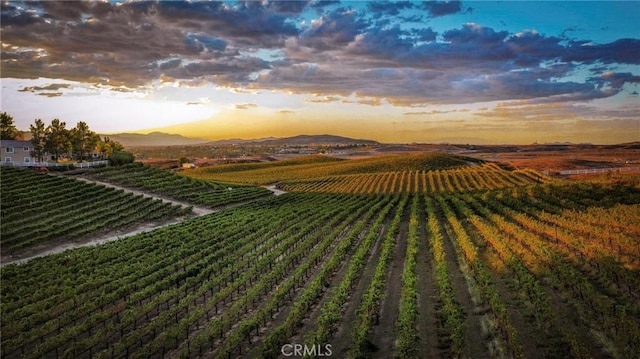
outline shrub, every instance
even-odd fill
[[[135,157],[132,153],[125,151],[117,151],[119,152],[114,152],[110,158],[109,157],[110,165],[114,166],[118,166],[126,164],[133,163],[135,159]]]

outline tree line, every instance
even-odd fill
[[[92,158],[94,154],[99,154],[100,158],[110,159],[113,164],[132,163],[134,159],[133,154],[124,150],[122,144],[107,137],[102,138],[96,132],[92,131],[86,123],[82,121],[78,122],[74,128],[67,129],[66,122],[54,118],[48,126],[40,119],[36,119],[30,126],[32,150],[31,155],[38,162],[43,162],[45,158],[49,156],[57,162],[61,157],[67,157],[82,161]],[[0,115],[1,130],[0,139],[5,140],[23,140],[24,136],[16,127],[12,116],[3,111]]]

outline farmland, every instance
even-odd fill
[[[131,188],[138,189],[175,199],[208,206],[214,208],[228,204],[257,198],[269,194],[269,191],[258,187],[242,186],[235,188],[219,182],[206,181],[200,181],[178,175],[139,163],[135,163],[115,168],[104,168],[91,172],[90,178],[106,181]]]
[[[147,197],[139,196],[98,185],[85,183],[72,179],[25,171],[7,167],[1,167],[2,193],[1,199],[2,237],[0,241],[4,254],[46,242],[73,239],[103,230],[125,227],[141,221],[162,220],[190,213],[191,209],[174,205]]]
[[[233,164],[199,168],[192,170],[185,171],[185,175],[198,179],[228,182],[254,184],[254,185],[284,181],[300,180],[339,175],[390,172],[418,169],[427,170],[444,169],[467,166],[469,161],[479,162],[475,159],[441,154],[413,154],[408,156],[390,156],[376,157],[353,161],[319,155],[302,157],[273,162],[259,163]]]
[[[481,358],[600,357],[627,358],[640,356],[640,187],[636,176],[595,181],[562,181],[527,169],[518,170],[465,157],[439,154],[347,160],[318,156],[276,162],[217,166],[185,171],[178,175],[143,166],[100,169],[86,176],[209,206],[229,204],[228,196],[244,205],[98,246],[81,248],[1,268],[2,358],[79,357],[270,358],[287,356],[286,345],[301,344],[318,356],[362,358]],[[246,185],[274,183],[290,193],[277,197],[264,195],[263,189]],[[2,170],[2,192],[21,198],[19,188]],[[51,175],[30,174],[34,181],[47,181]],[[165,176],[178,185],[159,184]],[[3,241],[5,234],[5,205],[3,201]]]

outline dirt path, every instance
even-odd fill
[[[271,185],[263,186],[262,187],[271,191],[276,196],[282,195],[288,193],[288,192],[277,188],[275,183]]]
[[[437,213],[439,223],[443,237],[444,249],[447,259],[447,268],[452,286],[455,292],[455,299],[462,307],[465,314],[465,347],[463,355],[468,358],[489,358],[490,356],[488,351],[487,344],[482,337],[482,328],[476,305],[472,299],[466,278],[462,272],[461,265],[456,254],[453,244],[454,239],[448,224],[441,211]]]
[[[375,242],[361,276],[346,305],[343,312],[343,319],[340,323],[336,332],[331,342],[333,351],[338,358],[346,358],[351,347],[352,343],[352,332],[353,326],[357,318],[357,309],[361,302],[362,298],[371,282],[378,262],[380,257],[381,245],[386,235],[389,218],[388,216],[385,224]]]
[[[210,214],[216,212],[210,208],[204,207],[195,206],[190,203],[184,202],[179,201],[162,196],[157,195],[142,191],[127,188],[107,182],[99,181],[91,179],[80,177],[76,177],[76,179],[89,183],[93,183],[120,190],[142,196],[161,200],[172,204],[186,207],[193,206],[193,212],[198,216]]]
[[[426,224],[427,220],[425,217],[420,224],[420,235],[418,243],[418,257],[416,265],[416,271],[418,283],[418,319],[417,323],[418,331],[418,345],[416,354],[421,358],[436,358],[440,356],[438,347],[437,332],[438,325],[437,320],[436,306],[438,298],[438,293],[435,285],[434,274],[435,270],[429,246],[429,238],[426,229]],[[424,205],[424,201],[420,200],[420,216],[424,216],[425,210]]]
[[[113,230],[101,235],[90,235],[89,237],[77,239],[67,242],[48,243],[40,244],[26,250],[22,253],[10,256],[2,256],[0,267],[11,264],[23,264],[34,258],[43,257],[53,254],[61,253],[67,250],[81,247],[97,245],[117,240],[179,223],[194,216],[182,216],[166,222],[149,222],[143,223],[129,227]]]
[[[98,235],[91,235],[67,242],[48,243],[40,244],[26,250],[22,253],[10,256],[2,256],[0,259],[0,267],[11,264],[20,264],[25,263],[34,258],[42,257],[63,252],[67,250],[81,247],[97,245],[109,242],[180,223],[195,216],[192,215],[179,217],[166,221],[159,221],[142,223],[128,227],[110,231],[106,233]],[[235,203],[223,206],[218,209],[212,209],[194,205],[141,191],[131,189],[105,182],[78,177],[77,179],[88,183],[94,183],[121,190],[130,193],[164,201],[176,205],[186,207],[191,206],[193,214],[197,217],[216,213],[226,209],[234,208],[255,201],[256,199]],[[275,189],[275,185],[273,189],[267,188],[272,191],[275,195],[280,195],[288,192]]]
[[[372,358],[389,358],[393,357],[395,348],[396,332],[396,324],[399,313],[400,302],[403,283],[402,276],[408,243],[407,238],[409,222],[409,209],[406,207],[399,229],[394,250],[394,255],[388,270],[389,273],[386,282],[385,295],[381,303],[380,318],[379,324],[374,327],[371,337],[371,343],[379,348],[373,353]]]

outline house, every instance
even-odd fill
[[[12,140],[2,140],[0,143],[0,158],[3,165],[26,166],[30,166],[34,165],[35,159],[31,155],[31,151],[33,150],[33,146],[30,141]]]

